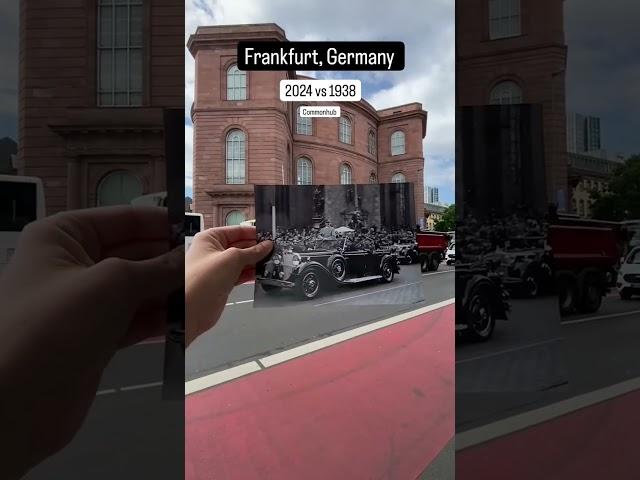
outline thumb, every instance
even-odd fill
[[[255,265],[258,262],[263,259],[272,251],[273,247],[273,241],[267,240],[250,247],[238,250],[242,265],[242,268]]]
[[[137,304],[149,299],[163,297],[181,288],[184,284],[184,245],[159,256],[139,261],[125,260],[128,279],[125,283]]]

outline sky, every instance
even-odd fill
[[[185,41],[201,25],[241,24],[246,23],[276,23],[285,30],[288,39],[294,41],[403,41],[405,45],[405,70],[397,72],[304,72],[317,78],[338,78],[361,79],[363,97],[378,109],[419,101],[428,113],[427,130],[423,145],[425,159],[424,180],[426,185],[439,187],[440,201],[450,203],[454,201],[455,166],[454,161],[454,4],[452,0],[431,0],[427,1],[399,0],[393,2],[393,9],[388,2],[361,0],[325,0],[321,1],[281,0],[186,0],[186,24]],[[192,186],[192,126],[189,118],[185,118],[185,186],[188,193]],[[194,61],[185,48],[185,111],[189,112],[193,101]]]
[[[8,137],[17,139],[17,103],[18,81],[18,0],[0,1],[0,121],[0,138]]]
[[[568,48],[566,87],[567,110],[601,117],[601,139],[603,148],[612,153],[621,153],[626,156],[640,153],[640,30],[637,23],[640,18],[640,2],[624,0],[565,0],[565,38]]]

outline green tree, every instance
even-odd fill
[[[621,165],[614,171],[609,183],[608,189],[603,192],[591,191],[591,199],[593,200],[592,209],[592,214],[593,218],[604,220],[619,221],[633,219],[640,219],[640,155],[634,155],[627,159],[625,163]]]
[[[442,215],[442,219],[436,222],[434,227],[436,231],[444,232],[449,231],[455,230],[456,220],[456,216],[455,205],[449,205],[445,210]]]

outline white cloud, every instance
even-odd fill
[[[378,109],[411,102],[420,102],[428,112],[427,135],[424,142],[425,162],[425,182],[430,185],[445,187],[453,191],[455,182],[454,149],[454,70],[454,2],[450,0],[432,0],[428,2],[417,2],[410,0],[395,0],[391,9],[388,3],[363,0],[327,0],[320,2],[293,0],[219,0],[212,3],[204,0],[187,0],[187,37],[200,25],[259,23],[273,22],[283,28],[290,40],[392,40],[405,42],[405,70],[400,72],[362,72],[347,75],[343,72],[322,72],[320,77],[360,78],[363,82],[363,89],[372,93],[367,99]],[[187,112],[193,99],[193,60],[187,51],[186,93]]]

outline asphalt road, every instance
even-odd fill
[[[234,289],[224,313],[216,327],[196,340],[188,349],[185,367],[185,378],[189,380],[310,341],[380,319],[452,298],[454,294],[454,269],[443,264],[437,272],[421,274],[418,265],[402,266],[401,274],[390,284],[374,283],[368,286],[343,288],[337,291],[310,301],[292,301],[284,307],[254,308],[254,284],[242,285]],[[411,303],[403,305],[389,304],[389,300],[398,300],[398,295],[410,285],[415,283],[417,279],[423,298],[415,303],[416,295],[410,294]]]
[[[458,340],[456,351],[456,430],[460,432],[516,414],[589,392],[640,376],[640,360],[638,356],[638,339],[640,335],[640,300],[623,301],[613,293],[604,299],[600,310],[593,314],[561,317],[557,314],[554,297],[532,300],[512,300],[513,310],[510,321],[498,322],[494,336],[489,342],[477,344]]]

